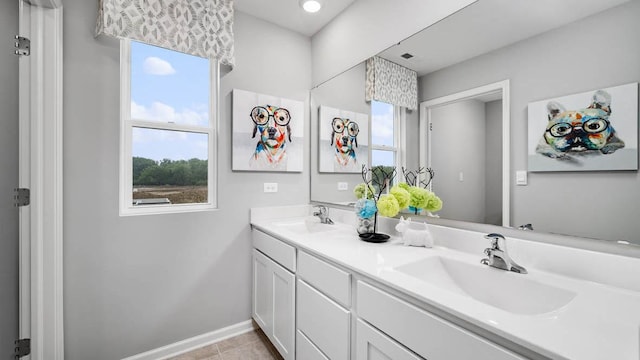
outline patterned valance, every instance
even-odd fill
[[[379,57],[375,56],[367,60],[366,65],[366,101],[374,100],[405,107],[411,110],[417,109],[417,72]]]
[[[120,38],[126,38],[206,58],[218,59],[222,65],[234,66],[234,48],[233,25],[234,17],[233,0],[99,0],[99,10],[96,29],[96,35],[104,34]]]

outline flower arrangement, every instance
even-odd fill
[[[390,237],[384,234],[377,234],[377,215],[388,217],[394,217],[403,209],[408,208],[417,215],[423,208],[430,214],[439,211],[443,205],[442,200],[427,188],[435,172],[429,168],[425,169],[421,168],[415,171],[409,171],[402,169],[406,181],[393,186],[385,193],[396,174],[396,168],[380,166],[369,169],[363,165],[362,172],[363,182],[355,186],[354,194],[358,200],[355,205],[355,210],[360,222],[358,229],[361,238],[366,241],[378,242],[385,241]],[[422,174],[429,174],[428,181],[420,179]]]
[[[361,238],[366,241],[375,242],[383,242],[390,238],[388,235],[376,233],[377,225],[377,215],[392,217],[396,215],[400,209],[400,204],[394,195],[390,193],[383,194],[395,177],[396,173],[395,167],[385,167],[381,166],[370,169],[363,165],[362,170],[363,183],[357,185],[354,189],[354,195],[359,199],[356,203],[355,210],[360,220],[360,226],[357,228]],[[404,194],[408,195],[401,200],[405,203],[409,194]],[[373,217],[373,223],[370,222]]]
[[[427,189],[433,178],[435,173],[433,169],[429,168],[420,168],[414,171],[403,168],[403,172],[406,182],[396,185],[404,189],[410,194],[410,198],[408,206],[410,210],[417,214],[423,209],[429,213],[436,212],[442,209],[443,203],[441,199],[433,192]],[[428,180],[426,175],[421,179],[421,174],[428,174]]]

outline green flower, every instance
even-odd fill
[[[410,200],[409,205],[416,208],[421,209],[425,208],[428,203],[431,197],[432,193],[429,191],[420,187],[413,186],[408,189],[410,196]]]
[[[443,203],[441,199],[439,197],[432,193],[432,196],[428,202],[425,208],[428,211],[432,212],[436,212],[442,209]]]
[[[367,186],[365,183],[360,183],[354,187],[354,195],[355,195],[357,199],[361,199],[365,197],[365,190]],[[370,185],[367,194],[367,198],[369,199],[373,199],[373,189]]]
[[[376,205],[377,205],[378,211],[380,215],[388,217],[392,217],[398,214],[400,208],[395,196],[389,194],[381,195]]]
[[[398,185],[392,187],[390,191],[391,195],[393,195],[396,199],[399,205],[399,208],[402,209],[406,208],[409,204],[411,199],[411,196],[409,192],[398,184]]]

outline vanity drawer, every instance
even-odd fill
[[[297,265],[298,266],[297,275],[308,283],[312,285],[319,290],[345,307],[349,307],[351,303],[351,283],[350,274],[313,256],[299,250],[298,254]]]
[[[252,231],[253,245],[254,247],[290,271],[295,272],[296,270],[295,248],[259,230],[253,229]]]
[[[297,280],[297,303],[296,310],[297,328],[301,332],[331,360],[347,360],[350,356],[350,312],[309,285],[301,280]]]
[[[296,334],[296,359],[305,360],[329,360],[299,329]]]
[[[385,333],[421,356],[431,360],[468,359],[518,360],[524,359],[480,337],[408,303],[363,282],[357,281],[357,309],[358,315]]]

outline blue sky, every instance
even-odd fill
[[[206,59],[136,42],[131,42],[131,115],[133,119],[147,120],[180,124],[207,126],[209,119],[209,61]],[[134,129],[133,138],[133,156],[140,156],[157,160],[168,158],[174,160],[195,158],[207,159],[207,136],[202,134],[157,130]]]
[[[393,130],[394,109],[393,105],[376,101],[371,101],[372,111],[372,123],[371,127],[372,145],[379,145],[394,146],[394,128]],[[372,150],[371,166],[384,165],[392,166],[395,164],[394,159],[393,152],[389,151]]]

